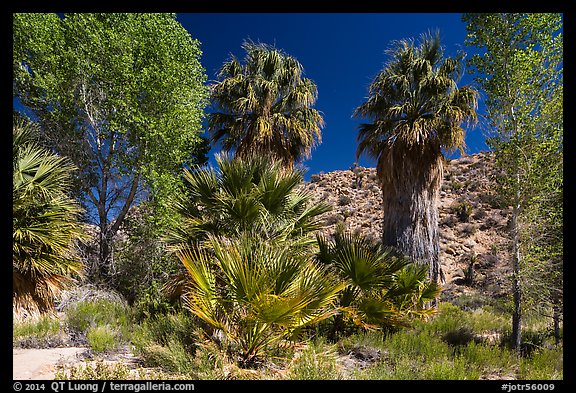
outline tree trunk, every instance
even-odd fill
[[[555,300],[553,307],[553,324],[554,334],[555,344],[557,347],[560,343],[560,325],[561,309],[559,305]]]
[[[121,225],[129,209],[132,205],[139,185],[140,173],[136,172],[130,186],[130,190],[118,215],[112,223],[108,223],[107,211],[105,205],[107,188],[106,177],[104,177],[102,190],[105,191],[100,193],[100,198],[97,203],[100,225],[99,246],[98,277],[102,279],[108,278],[113,261],[112,258],[113,240]]]
[[[514,305],[512,323],[512,328],[511,345],[519,355],[520,354],[521,348],[522,311],[521,305],[522,297],[522,290],[520,280],[520,264],[521,258],[520,251],[518,223],[519,209],[518,204],[513,208],[511,224],[511,230],[513,246],[512,264],[513,272],[512,277],[513,281],[512,285],[513,293],[513,299]]]
[[[439,256],[438,205],[439,192],[443,174],[442,157],[438,147],[437,154],[414,152],[409,151],[401,157],[391,157],[392,153],[378,170],[381,175],[382,183],[384,216],[383,221],[383,245],[391,247],[413,259],[418,263],[429,266],[429,278],[435,282],[444,282],[444,276],[441,267]]]
[[[105,280],[109,275],[109,268],[111,263],[110,259],[111,253],[111,243],[109,227],[108,223],[106,219],[100,216],[100,224],[99,226],[100,230],[98,242],[99,248],[98,262],[96,274],[96,278],[99,280]]]

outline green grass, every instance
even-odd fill
[[[561,379],[563,374],[562,349],[551,349],[549,344],[534,351],[531,356],[520,358],[503,342],[509,333],[510,320],[507,314],[500,312],[500,308],[491,306],[476,308],[472,311],[465,311],[454,305],[440,302],[438,316],[427,322],[415,321],[412,327],[403,329],[393,333],[371,332],[353,335],[342,340],[338,343],[344,353],[352,348],[366,347],[380,350],[384,354],[379,360],[360,370],[356,370],[351,373],[352,379],[376,379],[391,380],[424,379],[472,380],[489,378],[544,379]],[[525,339],[535,341],[530,337],[537,337],[545,332],[545,325],[541,320],[535,321],[529,320],[532,329],[541,328],[537,334],[527,330]],[[485,338],[490,334],[502,338],[490,341]]]
[[[135,328],[132,339],[135,352],[142,357],[145,365],[149,367],[157,367],[167,372],[183,374],[189,374],[195,369],[194,358],[196,347],[196,337],[194,324],[192,316],[185,312],[178,312],[144,320]]]
[[[528,380],[559,380],[563,379],[563,352],[561,348],[552,349],[548,348],[543,348],[533,352],[530,356],[523,358],[520,363],[519,374],[519,379]]]
[[[147,371],[137,370],[129,376],[125,368],[99,364],[73,368],[60,372],[60,377],[66,379],[154,379],[156,375],[160,379],[282,379],[307,380],[346,379],[384,380],[466,380],[511,378],[522,380],[551,380],[563,378],[563,349],[554,347],[547,321],[542,317],[527,315],[523,332],[524,342],[532,349],[520,358],[506,345],[510,332],[510,315],[505,308],[493,301],[483,306],[480,298],[461,298],[458,305],[440,302],[438,315],[428,321],[414,320],[411,326],[387,332],[377,331],[362,332],[345,337],[334,343],[326,341],[320,330],[310,330],[317,335],[312,339],[303,336],[298,345],[268,352],[250,369],[241,368],[223,342],[217,343],[201,335],[198,320],[185,310],[174,311],[145,319],[131,326],[130,310],[125,306],[108,301],[92,303],[80,303],[67,311],[66,322],[69,328],[84,332],[89,345],[96,354],[113,350],[123,341],[131,343],[133,351],[142,361]],[[63,331],[57,319],[45,317],[33,323],[14,324],[13,331],[15,340],[25,337],[50,337]],[[354,356],[359,353],[379,354],[369,359]]]
[[[19,339],[28,338],[45,339],[59,334],[61,330],[61,325],[59,320],[49,315],[45,315],[34,321],[28,322],[17,322],[13,323],[13,341],[18,341]]]
[[[522,379],[562,379],[562,349],[538,349],[529,357],[519,359],[516,354],[498,339],[490,341],[485,338],[489,335],[505,338],[509,331],[509,315],[492,306],[466,311],[452,304],[440,303],[438,316],[429,321],[414,321],[412,327],[386,333],[379,331],[358,333],[344,338],[335,343],[329,343],[320,335],[303,346],[284,354],[291,361],[278,361],[270,356],[260,367],[250,370],[242,370],[215,344],[210,349],[201,345],[193,355],[174,345],[163,345],[165,357],[159,364],[163,363],[163,370],[185,371],[199,379],[218,379],[225,378],[248,379],[285,379],[308,380],[343,379],[387,380],[467,380],[511,378]],[[156,331],[156,337],[163,337],[162,331],[179,331],[178,325],[184,331],[183,316],[173,316],[155,324],[149,331]],[[362,351],[369,353],[379,353],[377,357],[363,363],[346,354]],[[181,362],[194,364],[194,371],[169,366],[171,361],[174,365],[179,357]],[[284,370],[280,375],[271,371],[280,369]],[[464,338],[457,341],[458,334]],[[177,334],[171,337],[176,341]]]
[[[132,324],[129,307],[121,303],[103,299],[92,302],[88,301],[78,303],[66,310],[66,323],[68,328],[79,333],[87,334],[92,329],[104,326],[114,326],[117,339],[128,342],[131,336]],[[104,335],[101,332],[96,334]]]
[[[295,357],[289,366],[288,379],[301,380],[329,380],[341,378],[337,364],[337,355],[336,346],[332,344],[327,344],[322,338],[311,341],[307,346],[297,353]]]

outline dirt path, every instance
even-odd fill
[[[13,380],[49,380],[53,379],[57,370],[57,365],[78,363],[82,361],[82,355],[88,348],[80,347],[65,347],[63,348],[31,349],[13,349]]]

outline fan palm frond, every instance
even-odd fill
[[[172,229],[166,239],[172,250],[204,240],[211,234],[222,236],[236,236],[244,232],[250,231],[271,241],[280,241],[287,238],[300,239],[311,245],[314,240],[311,234],[321,226],[320,216],[331,209],[326,203],[312,204],[312,195],[299,190],[299,185],[303,182],[304,172],[300,168],[283,169],[280,163],[272,161],[266,157],[253,156],[244,159],[234,158],[225,153],[217,155],[216,160],[219,168],[198,168],[185,172],[186,190],[180,196],[174,206],[175,211],[181,218],[181,225]]]
[[[293,331],[332,316],[336,311],[334,304],[343,285],[324,267],[317,265],[309,255],[292,253],[290,245],[285,243],[281,246],[269,243],[246,234],[239,238],[227,240],[211,236],[209,240],[211,253],[197,249],[178,252],[179,257],[189,273],[190,282],[185,293],[185,305],[196,315],[214,328],[222,330],[227,338],[236,345],[246,363],[276,342],[291,335]]]
[[[321,130],[324,125],[322,114],[312,107],[318,97],[317,87],[311,79],[303,77],[303,67],[295,58],[270,45],[245,41],[242,46],[246,53],[243,65],[237,58],[232,57],[222,65],[218,73],[219,81],[212,85],[210,89],[213,106],[218,109],[209,115],[208,127],[213,142],[221,141],[225,151],[234,151],[237,157],[246,157],[256,154],[270,156],[281,162],[284,167],[291,168],[293,164],[310,155],[311,149],[321,143]]]
[[[75,252],[75,241],[86,237],[83,228],[79,221],[81,209],[78,203],[68,196],[71,174],[76,168],[65,159],[53,154],[39,146],[34,140],[35,130],[33,124],[17,121],[13,128],[13,294],[14,306],[21,309],[34,309],[44,312],[52,309],[55,294],[71,282],[71,276],[82,274],[82,264]]]

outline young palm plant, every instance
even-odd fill
[[[399,40],[388,52],[390,60],[370,85],[368,99],[355,110],[355,116],[371,119],[371,123],[359,125],[357,155],[365,154],[377,160],[377,172],[382,182],[384,219],[383,224],[383,244],[394,248],[429,268],[429,277],[435,281],[444,281],[439,258],[439,245],[437,201],[443,175],[442,158],[442,149],[464,151],[464,132],[461,123],[476,121],[477,93],[471,86],[458,87],[457,82],[462,74],[464,53],[460,53],[455,57],[444,58],[438,34],[424,34],[418,47],[413,40]]]
[[[210,235],[208,239],[209,248],[192,248],[178,251],[178,255],[189,275],[184,296],[184,304],[194,314],[209,325],[209,337],[221,337],[219,343],[238,354],[240,364],[246,366],[254,363],[257,358],[282,340],[293,338],[301,328],[314,324],[331,316],[336,312],[335,301],[343,285],[326,267],[315,263],[312,253],[295,251],[289,241],[268,241],[247,232],[234,239],[225,239]]]
[[[71,281],[71,276],[81,274],[82,264],[74,251],[74,242],[84,237],[79,217],[81,210],[76,201],[69,197],[70,175],[75,168],[67,160],[41,148],[33,139],[33,125],[17,120],[13,127],[13,306],[15,315],[43,313],[53,310],[55,296]]]
[[[205,240],[210,234],[223,237],[236,237],[246,232],[251,232],[265,240],[286,239],[297,240],[302,247],[309,247],[315,244],[314,232],[322,227],[321,215],[331,209],[329,205],[321,203],[311,204],[311,194],[298,187],[304,180],[304,173],[302,169],[283,170],[280,163],[266,157],[252,156],[244,159],[231,157],[227,154],[218,154],[215,159],[219,168],[203,167],[184,173],[186,188],[173,204],[181,222],[167,234],[166,239],[172,250],[189,247]]]
[[[295,58],[274,47],[262,43],[244,42],[242,48],[247,52],[243,64],[235,57],[224,63],[218,74],[219,81],[211,86],[211,99],[216,111],[209,115],[209,131],[214,142],[222,141],[222,146],[225,151],[235,150],[236,157],[245,157],[255,154],[272,156],[275,160],[280,160],[285,168],[291,168],[294,163],[309,156],[312,148],[321,142],[321,129],[324,123],[321,113],[312,107],[317,99],[317,88],[312,80],[303,76],[303,67]]]
[[[438,285],[427,278],[427,267],[416,264],[408,258],[398,255],[391,249],[369,241],[358,235],[336,232],[332,242],[321,236],[317,237],[319,248],[316,259],[321,263],[334,269],[344,281],[346,286],[339,296],[339,308],[342,313],[334,318],[331,335],[333,339],[344,330],[344,320],[351,320],[355,325],[365,329],[373,329],[406,325],[412,317],[424,318],[435,314],[435,309],[428,304],[439,295],[440,289]]]
[[[336,311],[333,304],[342,285],[326,268],[317,264],[313,258],[316,251],[315,231],[321,227],[320,214],[331,210],[327,204],[311,204],[311,195],[298,187],[303,181],[303,171],[299,169],[285,169],[280,162],[269,157],[253,156],[232,158],[227,154],[216,155],[218,168],[204,167],[185,172],[186,188],[174,205],[181,223],[169,233],[166,239],[186,269],[185,273],[177,277],[166,286],[167,291],[181,296],[187,308],[206,323],[208,336],[239,355],[241,364],[248,365],[281,340],[294,337],[300,329],[330,316]]]

